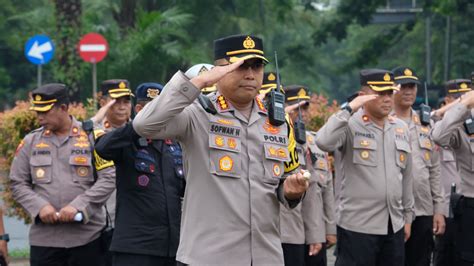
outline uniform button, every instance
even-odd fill
[[[188,90],[188,87],[183,87],[182,91],[183,90],[185,92],[189,91]]]

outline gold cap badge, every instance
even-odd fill
[[[301,88],[298,93],[298,97],[301,97],[299,98],[307,96],[306,91],[305,92],[304,88]]]
[[[385,82],[386,81],[390,81],[390,77],[389,73],[386,73],[383,78]]]
[[[37,101],[40,101],[42,99],[41,95],[38,95],[38,93],[35,97],[36,102]]]
[[[407,68],[407,69],[404,70],[404,75],[407,76],[412,76],[413,74],[411,70]]]
[[[247,36],[243,43],[243,47],[247,49],[251,49],[255,47],[255,43],[253,39],[249,36]]]
[[[276,76],[272,73],[271,72],[268,76],[268,80],[271,81],[272,81],[276,80]]]
[[[466,83],[461,83],[460,86],[461,89],[467,89],[468,87]]]
[[[120,82],[119,84],[119,88],[121,89],[125,89],[126,87],[125,83],[124,82]]]
[[[160,91],[158,89],[148,88],[147,91],[147,97],[150,98],[154,99],[155,98],[160,94]]]

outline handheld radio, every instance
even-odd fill
[[[430,125],[431,115],[431,108],[428,103],[428,98],[427,85],[425,81],[424,85],[425,101],[424,105],[423,102],[420,106],[420,120],[421,124],[425,126]]]
[[[270,124],[274,126],[279,126],[285,123],[285,112],[284,108],[285,100],[285,95],[278,91],[281,85],[280,82],[280,78],[278,64],[277,53],[275,50],[276,77],[277,75],[277,87],[272,89],[268,100],[268,112]]]

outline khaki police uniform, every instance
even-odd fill
[[[217,111],[216,116],[207,113],[196,100],[200,92],[185,76],[182,72],[177,72],[166,85],[161,96],[146,105],[133,121],[134,129],[142,136],[154,139],[176,138],[182,145],[186,177],[186,187],[181,226],[181,236],[177,256],[178,262],[194,265],[283,265],[283,257],[280,236],[279,201],[286,202],[283,191],[284,163],[291,160],[288,150],[288,129],[285,123],[277,128],[269,123],[268,112],[261,100],[255,98],[249,119],[236,110],[220,93],[210,94],[209,98]],[[263,48],[261,40],[252,36],[233,36],[215,41],[216,59],[223,58],[231,52],[228,62],[236,62],[236,58],[243,55],[243,59],[256,58],[263,58]],[[233,52],[224,47],[227,41],[232,42]]]
[[[474,263],[474,249],[472,243],[474,240],[474,233],[472,229],[472,224],[474,221],[474,211],[472,211],[474,204],[474,171],[474,135],[468,135],[463,126],[465,121],[474,115],[474,109],[469,110],[465,105],[458,103],[450,108],[445,114],[442,120],[435,124],[432,132],[432,136],[435,142],[442,146],[448,146],[452,148],[455,154],[459,171],[461,178],[461,182],[460,186],[464,199],[458,204],[459,214],[455,213],[455,223],[457,224],[456,241],[456,251],[460,259]],[[461,262],[455,262],[460,264]]]
[[[69,248],[84,245],[98,238],[105,224],[105,214],[102,207],[104,203],[109,197],[115,187],[115,168],[109,164],[102,164],[101,159],[97,160],[97,181],[94,180],[90,139],[82,129],[81,123],[74,119],[69,135],[65,139],[56,137],[51,131],[41,128],[33,131],[25,137],[22,141],[12,164],[10,175],[13,195],[16,201],[22,205],[36,222],[31,225],[29,241],[30,245],[37,246]],[[47,204],[51,204],[58,211],[67,205],[71,205],[83,214],[84,218],[83,223],[51,224],[37,223],[40,210]]]
[[[352,116],[346,111],[340,111],[331,117],[328,122],[318,133],[316,143],[322,150],[329,151],[338,149],[342,151],[342,163],[344,170],[341,182],[340,208],[337,220],[338,225],[349,230],[369,234],[387,234],[387,226],[390,215],[392,228],[395,232],[403,228],[405,223],[411,223],[414,213],[412,188],[410,135],[406,123],[396,118],[391,118],[387,120],[383,130],[370,121],[362,109]]]
[[[385,121],[384,127],[380,127],[373,123],[362,108],[351,116],[350,110],[343,109],[330,117],[328,121],[318,133],[316,144],[323,150],[327,152],[337,150],[341,152],[340,162],[343,169],[341,183],[339,210],[337,214],[338,236],[338,257],[335,265],[346,265],[352,263],[363,265],[382,265],[378,258],[385,258],[384,265],[397,265],[403,262],[403,229],[405,224],[411,224],[414,217],[412,163],[410,143],[410,134],[406,123],[399,119],[389,116]],[[393,90],[393,74],[385,70],[361,70],[361,86],[370,86],[373,91]]]
[[[134,96],[130,88],[129,81],[124,79],[110,79],[102,82],[101,86],[101,90],[102,96],[107,96],[113,99],[117,99],[121,97],[132,97]],[[115,188],[110,197],[106,203],[107,211],[110,217],[112,225],[110,226],[115,227],[116,205],[116,190]],[[106,133],[108,133],[116,129],[107,119],[105,116],[104,119],[94,124],[94,128],[102,130]]]

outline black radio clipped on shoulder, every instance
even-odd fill
[[[270,96],[268,100],[268,111],[270,124],[274,126],[279,126],[285,123],[285,95],[279,92],[280,85],[280,81],[278,63],[277,54],[275,50],[276,77],[277,75],[277,87],[270,91]]]
[[[467,134],[469,135],[473,135],[474,133],[474,117],[472,116],[464,122],[464,126]]]
[[[300,144],[305,144],[306,142],[306,134],[305,125],[301,119],[300,115],[298,119],[294,124],[294,128],[295,140]]]
[[[432,110],[430,106],[425,104],[421,104],[420,107],[420,123],[425,126],[430,125],[431,117],[431,110]]]

